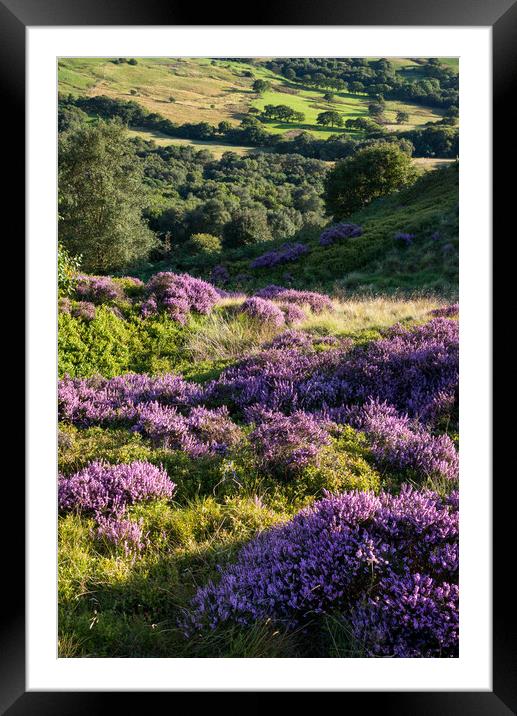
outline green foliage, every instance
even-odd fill
[[[142,212],[146,203],[143,182],[143,170],[122,126],[115,122],[107,123],[102,121],[95,125],[82,125],[60,135],[59,148],[59,236],[62,243],[72,253],[82,253],[84,270],[94,273],[120,269],[132,261],[146,257],[154,244],[154,237],[142,220]]]
[[[336,220],[343,219],[380,197],[385,196],[413,183],[418,175],[409,155],[392,143],[380,143],[376,145],[360,150],[353,156],[339,163],[327,174],[325,186],[325,199],[328,210]]]
[[[222,246],[220,238],[211,234],[203,233],[196,234],[193,234],[185,245],[186,249],[194,254],[201,253],[209,255],[213,254],[217,254],[221,252]]]
[[[265,92],[269,89],[270,83],[266,81],[261,79],[258,79],[253,82],[252,87],[254,92],[261,94]]]
[[[112,377],[125,372],[147,372],[156,373],[170,370],[185,358],[182,348],[186,330],[164,315],[143,319],[138,317],[136,313],[131,314],[126,318],[118,316],[113,310],[106,306],[97,307],[95,319],[87,322],[62,312],[58,317],[58,338],[59,376],[87,377],[98,373],[106,377]]]
[[[338,112],[333,110],[329,110],[318,114],[317,119],[317,123],[322,126],[341,127],[344,125],[344,120],[342,115]]]
[[[58,246],[57,272],[58,276],[58,290],[60,295],[66,296],[72,293],[76,284],[76,277],[80,267],[81,256],[73,256],[68,252],[66,248],[59,243]]]
[[[316,464],[305,468],[296,485],[296,493],[318,497],[322,496],[324,490],[333,493],[338,493],[349,490],[369,490],[378,491],[381,486],[381,477],[368,461],[370,454],[365,437],[348,426],[338,429],[332,439],[331,444],[323,449]]]
[[[252,244],[260,243],[271,239],[271,233],[268,225],[266,212],[261,208],[254,209],[242,209],[234,213],[232,219],[224,226],[223,241],[224,248],[230,248]]]

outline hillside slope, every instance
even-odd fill
[[[248,291],[271,283],[340,293],[377,291],[388,292],[402,292],[429,291],[452,297],[457,293],[458,271],[458,163],[423,174],[411,188],[374,202],[368,207],[350,217],[349,221],[360,225],[363,230],[362,236],[342,240],[330,246],[320,246],[318,241],[321,229],[307,230],[292,240],[308,244],[309,252],[295,261],[274,267],[251,269],[250,264],[252,259],[280,246],[282,242],[269,242],[223,253],[215,257],[205,258],[201,256],[188,257],[178,252],[176,259],[137,273],[144,277],[159,269],[184,270],[208,279],[215,265],[223,265],[231,276],[223,288]],[[408,242],[398,240],[394,237],[399,232],[414,235]]]
[[[346,118],[368,117],[368,105],[371,100],[367,95],[336,91],[334,103],[329,104],[323,100],[323,92],[290,82],[284,77],[259,64],[202,58],[136,58],[136,64],[114,62],[112,58],[61,58],[58,66],[59,92],[76,96],[105,96],[119,100],[133,100],[146,109],[179,124],[195,121],[216,124],[224,120],[235,126],[246,116],[250,108],[263,109],[266,104],[284,104],[305,114],[305,121],[296,123],[272,121],[264,125],[268,132],[275,134],[308,131],[321,139],[343,133],[343,129],[318,126],[316,122],[317,113],[335,108]],[[407,111],[409,116],[404,128],[410,129],[441,118],[443,111],[407,102],[387,101],[386,116],[391,128],[396,128],[395,117],[398,110]],[[253,79],[264,79],[270,83],[270,89],[260,96],[252,90]],[[411,69],[411,61],[407,60],[399,69]]]

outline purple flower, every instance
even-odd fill
[[[171,498],[176,486],[169,478],[166,471],[149,463],[137,461],[132,463],[112,465],[101,461],[95,461],[73,475],[68,476],[60,475],[58,482],[58,502],[60,511],[77,511],[92,514],[97,518],[102,515],[116,517],[123,514],[127,506],[134,503],[155,498]]]
[[[181,623],[186,633],[224,623],[243,625],[270,619],[288,629],[303,628],[323,614],[332,614],[346,622],[368,656],[423,657],[456,656],[458,648],[458,615],[457,564],[447,558],[443,564],[435,556],[458,542],[458,508],[431,491],[418,492],[405,485],[399,495],[352,492],[327,498],[300,512],[290,521],[260,534],[240,551],[235,562],[222,571],[221,578],[199,589],[192,603],[192,611]]]
[[[96,309],[94,304],[90,302],[83,301],[79,301],[72,307],[71,312],[74,317],[79,318],[83,320],[88,322],[94,319],[96,315]]]
[[[226,284],[230,277],[230,275],[226,267],[222,265],[216,265],[212,270],[210,277],[210,281],[214,284],[220,286]]]
[[[149,315],[154,311],[154,306],[165,309],[171,318],[180,323],[185,323],[190,312],[196,312],[202,314],[208,314],[219,300],[219,296],[214,286],[206,282],[186,274],[176,274],[168,272],[161,272],[153,276],[148,282],[145,289],[148,297],[141,310]]]
[[[320,313],[326,310],[333,310],[332,300],[326,295],[314,292],[289,289],[274,285],[270,285],[254,293],[256,297],[277,301],[283,304],[295,304],[299,306],[306,306],[316,313]]]
[[[261,418],[261,422],[251,434],[250,440],[265,470],[284,477],[291,477],[304,467],[315,462],[319,452],[323,446],[329,443],[329,434],[318,420],[299,410],[288,416],[278,413],[254,411],[248,413],[248,417]]]
[[[87,301],[96,304],[101,304],[115,300],[122,297],[123,292],[120,286],[110,276],[93,276],[81,275],[78,279],[75,291],[77,296],[80,300]]]
[[[283,325],[285,321],[284,315],[279,307],[271,301],[256,297],[250,297],[244,301],[241,307],[241,311],[247,315],[251,319],[260,323],[270,324],[278,327]]]
[[[459,304],[455,303],[450,305],[438,308],[430,311],[430,314],[436,317],[444,317],[448,318],[456,316],[459,314]]]
[[[322,232],[319,238],[319,244],[322,246],[328,246],[333,244],[337,241],[344,239],[361,236],[363,233],[362,227],[352,223],[339,223],[329,227]]]
[[[278,265],[290,262],[296,261],[302,256],[309,252],[309,247],[304,244],[298,243],[284,243],[280,248],[266,253],[254,259],[250,264],[250,268],[271,268]]]

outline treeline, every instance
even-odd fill
[[[399,70],[387,59],[371,60],[364,58],[276,58],[264,63],[267,68],[291,81],[324,90],[348,91],[356,93],[365,93],[373,97],[381,95],[386,99],[408,101],[439,108],[458,107],[459,97],[459,81],[458,74],[434,58],[423,61],[409,71]]]
[[[225,120],[216,126],[206,122],[177,124],[156,113],[149,112],[135,101],[114,99],[105,96],[85,97],[74,97],[70,95],[59,97],[58,126],[61,132],[84,120],[88,114],[107,119],[119,118],[127,127],[148,129],[173,137],[209,141],[217,141],[237,145],[266,148],[271,152],[282,154],[296,153],[306,157],[328,161],[334,161],[348,157],[357,150],[377,140],[400,142],[401,138],[414,144],[413,155],[419,157],[455,158],[458,153],[458,130],[454,127],[436,124],[400,133],[387,132],[378,126],[368,133],[368,139],[355,139],[345,134],[332,135],[325,140],[315,138],[310,132],[304,132],[292,138],[271,134],[253,117],[245,117],[239,127],[233,127]]]

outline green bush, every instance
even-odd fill
[[[192,253],[215,254],[220,253],[222,249],[221,239],[213,235],[206,233],[200,233],[192,235],[186,245],[187,250]]]
[[[130,310],[128,316],[116,315],[108,306],[101,306],[97,309],[95,319],[87,322],[62,312],[58,317],[58,368],[59,376],[84,377],[100,374],[106,377],[112,377],[127,372],[145,372],[156,373],[170,371],[184,358],[183,347],[186,329],[164,315],[143,319],[138,316],[136,309]]]

